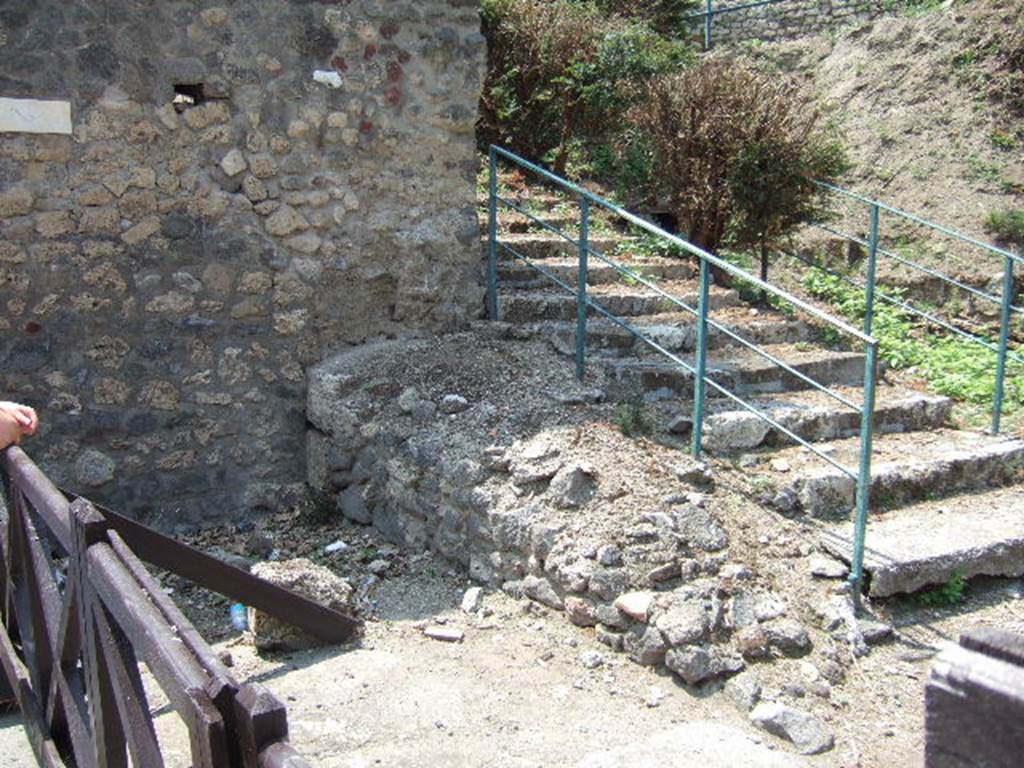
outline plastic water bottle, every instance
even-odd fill
[[[231,604],[230,611],[230,617],[233,628],[239,632],[248,630],[248,618],[246,606],[240,603]]]

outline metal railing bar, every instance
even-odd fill
[[[706,321],[708,325],[718,330],[741,344],[765,359],[839,402],[855,411],[860,412],[861,407],[823,384],[816,381],[792,367],[784,361],[765,351],[748,340],[744,339],[727,327],[708,317]]]
[[[999,353],[999,346],[962,329],[956,327],[936,316],[922,310],[881,290],[876,288],[875,295],[889,303],[911,313],[922,317],[931,323],[938,325],[971,342],[984,347],[995,353]],[[864,287],[857,281],[830,268],[825,267],[795,253],[779,252],[784,255],[821,270],[830,275],[858,289]],[[1024,363],[1024,357],[1009,349],[1006,355],[1018,362]]]
[[[810,443],[767,415],[761,410],[747,402],[707,376],[705,382],[728,399],[732,400],[774,428],[785,434],[799,444],[808,449],[855,481],[857,477],[856,473],[836,461],[816,448]],[[683,368],[692,375],[696,374],[696,369],[681,358],[592,300],[588,300],[588,306],[618,325],[649,346]],[[853,406],[853,410],[862,413],[862,408]]]
[[[727,335],[752,351],[815,388],[855,411],[859,411],[860,407],[848,399],[842,396],[821,383],[817,382],[754,344],[736,334],[727,327],[713,320],[709,316],[706,323]],[[638,274],[605,257],[589,247],[588,251],[620,272],[633,278],[696,316],[699,312],[681,300],[664,291]]]
[[[498,241],[498,246],[512,254],[514,258],[521,260],[529,267],[539,272],[571,294],[575,294],[575,288],[570,284],[562,280],[546,269],[537,265],[526,256],[517,251],[503,242]]]
[[[965,242],[1024,264],[1024,256],[1012,252],[969,236],[958,231],[930,221],[898,208],[888,205],[835,185],[820,181],[813,182],[821,187],[870,205],[876,205],[881,209]]]
[[[855,411],[859,411],[861,407],[832,390],[793,368],[783,361],[766,352],[751,342],[741,337],[727,327],[713,320],[709,316],[707,320],[708,324],[774,364]],[[639,274],[613,261],[594,250],[587,248],[590,253],[622,273],[638,281],[667,299],[682,307],[696,316],[698,311],[644,278]]]
[[[629,332],[634,336],[682,367],[691,374],[696,374],[695,368],[664,347],[600,305],[589,298],[587,304],[597,312]]]
[[[503,149],[492,145],[495,152],[510,161],[523,167],[611,212],[634,225],[671,243],[726,272],[744,280],[756,288],[778,296],[795,307],[834,326],[845,333],[865,343],[874,343],[875,339],[858,329],[778,287],[764,281],[721,258],[677,236],[589,191]]]
[[[933,269],[888,250],[879,248],[877,252],[900,263],[953,285],[979,297],[998,305],[1002,304],[1001,298],[985,292],[957,280],[946,274]],[[810,222],[812,226],[840,237],[847,239],[864,247],[870,247],[870,243],[856,235],[831,227],[820,222]],[[1011,310],[1024,313],[1024,308],[1011,305]]]
[[[521,214],[528,217],[535,222],[539,224],[549,231],[561,237],[570,243],[579,246],[579,241],[569,236],[561,229],[549,224],[543,220],[526,211],[510,201],[497,195],[496,199]]]
[[[709,15],[714,16],[743,10],[786,2],[788,0],[759,0],[759,1],[732,6],[715,8],[687,15],[683,19],[687,20],[705,17]]]

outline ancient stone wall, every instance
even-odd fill
[[[70,101],[72,134],[0,133],[0,395],[39,407],[44,427],[29,449],[55,479],[102,502],[175,521],[229,514],[281,497],[280,486],[304,480],[305,369],[331,350],[378,336],[457,328],[480,312],[482,299],[476,276],[478,230],[474,209],[475,154],[473,128],[485,49],[475,1],[425,0],[418,2],[225,0],[221,7],[201,2],[9,0],[0,5],[0,98]]]
[[[771,42],[791,39],[865,21],[891,10],[896,3],[891,0],[783,0],[773,4],[713,15],[712,42],[714,46],[749,41]],[[694,37],[704,38],[704,17],[689,18]],[[719,10],[745,2],[716,2],[712,6]]]

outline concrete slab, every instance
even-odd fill
[[[912,592],[927,586],[945,583],[957,570],[967,578],[978,575],[1015,577],[1024,575],[1024,488],[1017,487],[918,504],[869,520],[866,543],[865,568],[871,576],[870,595],[880,597]],[[822,543],[829,552],[849,562],[851,553],[852,523],[828,526],[822,533]]]
[[[1015,483],[1024,468],[1024,441],[962,430],[938,429],[931,431],[876,436],[873,446],[871,501],[872,509],[901,507],[922,499],[974,490],[983,491]],[[801,446],[779,450],[772,456],[786,460],[786,473],[764,471],[762,475],[780,489],[788,489],[797,497],[801,510],[815,517],[845,514],[853,508],[855,483],[852,478],[829,466]],[[860,447],[858,438],[823,443],[820,448],[841,465],[856,471]]]

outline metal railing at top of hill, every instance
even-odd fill
[[[818,264],[811,264],[852,286],[865,290],[865,311],[864,332],[870,334],[874,326],[875,298],[879,299],[991,351],[995,354],[993,405],[991,430],[993,434],[999,434],[1004,402],[1008,359],[1024,364],[1024,355],[1010,349],[1011,324],[1014,314],[1024,316],[1024,308],[1014,305],[1014,263],[1024,264],[1024,256],[982,241],[900,209],[831,184],[818,182],[820,187],[868,208],[869,220],[867,237],[862,237],[825,222],[811,222],[815,227],[866,249],[866,273],[863,283],[849,276]],[[1000,296],[994,295],[917,261],[904,254],[881,247],[881,216],[883,212],[902,220],[925,228],[1003,259]],[[979,300],[999,307],[999,325],[998,342],[964,329],[928,310],[915,306],[911,301],[878,288],[877,266],[880,256],[902,266],[936,279]]]
[[[575,358],[577,379],[583,380],[586,365],[588,310],[593,310],[692,375],[694,383],[693,427],[691,449],[694,459],[701,457],[707,386],[763,421],[844,474],[855,483],[855,526],[850,580],[858,603],[862,585],[864,548],[871,483],[871,462],[878,353],[877,339],[774,285],[769,283],[581,187],[493,144],[489,151],[489,221],[487,287],[488,314],[492,320],[500,319],[498,292],[498,260],[499,250],[522,262],[576,298]],[[863,345],[866,357],[861,404],[816,381],[709,317],[711,266],[740,279]],[[708,376],[708,329],[716,330],[860,415],[858,467],[849,468],[784,426],[758,407]],[[618,263],[590,246],[591,206],[598,207],[700,260],[698,304],[694,307],[664,291],[644,275]],[[696,351],[692,365],[594,300],[586,288],[591,255],[626,278],[651,290],[671,305],[693,315],[696,320]],[[539,217],[498,193],[498,162],[500,158],[574,196],[579,206],[578,238]],[[575,287],[498,238],[499,204],[514,211],[577,248],[577,283]]]
[[[767,6],[789,1],[791,0],[765,0],[721,7],[713,7],[713,0],[706,0],[706,10],[686,16],[685,20],[703,18],[704,46],[704,51],[711,50],[712,44],[713,20],[715,16]]]

